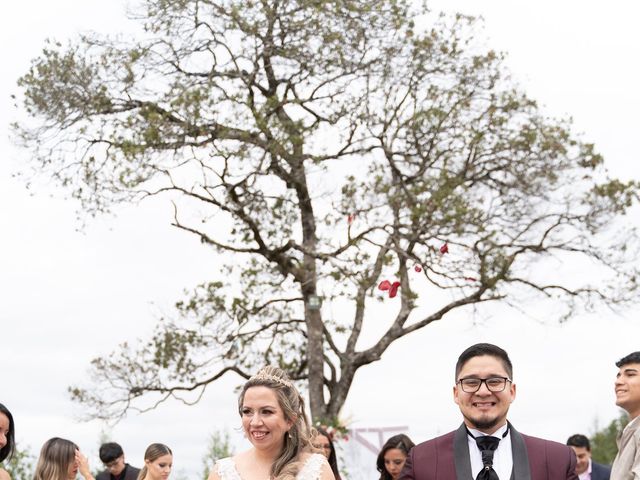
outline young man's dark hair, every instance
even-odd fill
[[[590,446],[590,442],[588,438],[584,435],[580,434],[574,434],[568,438],[566,443],[568,446],[579,447],[584,448],[589,451],[591,450]]]
[[[480,343],[471,346],[461,353],[457,361],[455,369],[455,379],[458,380],[458,376],[464,365],[470,359],[475,357],[488,355],[499,359],[502,363],[504,368],[510,379],[513,379],[513,369],[511,361],[506,351],[499,347],[498,346],[486,343]]]
[[[114,442],[109,442],[101,445],[99,451],[99,456],[106,469],[96,476],[96,480],[137,480],[140,470],[126,463],[124,453],[122,447],[118,444]]]
[[[620,368],[623,366],[634,363],[640,364],[640,351],[636,351],[624,357],[617,362],[615,363],[616,367]]]
[[[102,444],[99,450],[99,456],[101,461],[106,464],[111,462],[117,459],[124,454],[122,447],[118,444],[114,442],[110,442]]]

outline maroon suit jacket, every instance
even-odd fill
[[[466,428],[463,424],[458,430],[417,445],[411,451],[407,458],[399,480],[473,480],[470,461]],[[562,444],[520,434],[510,424],[510,434],[512,446],[513,464],[512,480],[577,480],[578,476],[575,472],[576,459],[573,450]]]

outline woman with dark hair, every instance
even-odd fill
[[[244,432],[253,447],[249,450],[216,462],[208,480],[333,480],[333,474],[324,456],[313,452],[311,441],[311,431],[304,407],[304,400],[284,371],[276,367],[269,366],[262,369],[245,383],[239,395],[238,406]]]
[[[332,436],[325,430],[321,428],[316,428],[316,434],[313,438],[312,443],[315,448],[320,450],[327,458],[327,460],[336,480],[342,480],[337,465],[337,456],[335,448],[332,441]]]
[[[13,418],[9,410],[4,405],[0,403],[0,463],[7,459],[11,459],[15,450],[15,428]],[[4,469],[0,468],[0,480],[10,480],[10,476]]]
[[[166,480],[170,475],[172,467],[172,451],[168,446],[158,443],[150,444],[144,453],[144,465],[138,476],[138,480]]]
[[[94,480],[89,468],[88,460],[80,451],[76,444],[68,440],[56,437],[48,440],[42,447],[35,471],[34,480],[75,480],[78,471],[85,480]]]
[[[391,437],[387,440],[379,454],[376,461],[377,469],[380,473],[380,480],[397,480],[403,467],[409,452],[415,445],[407,435],[401,434]]]

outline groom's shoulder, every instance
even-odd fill
[[[566,445],[562,443],[537,437],[536,437],[521,433],[529,452],[544,452],[547,457],[569,459],[572,453],[572,449]]]
[[[453,431],[443,435],[439,436],[428,440],[424,442],[417,444],[412,450],[414,458],[422,455],[437,451],[444,448],[450,449],[452,447],[455,431]]]

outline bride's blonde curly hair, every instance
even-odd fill
[[[314,432],[310,425],[306,414],[304,400],[287,375],[282,369],[272,366],[266,366],[244,384],[239,396],[238,407],[241,418],[245,393],[250,387],[262,386],[273,390],[286,420],[292,424],[289,432],[285,434],[282,451],[272,464],[270,476],[275,480],[294,480],[301,468],[300,454],[305,451],[309,452],[314,451],[310,440]]]

